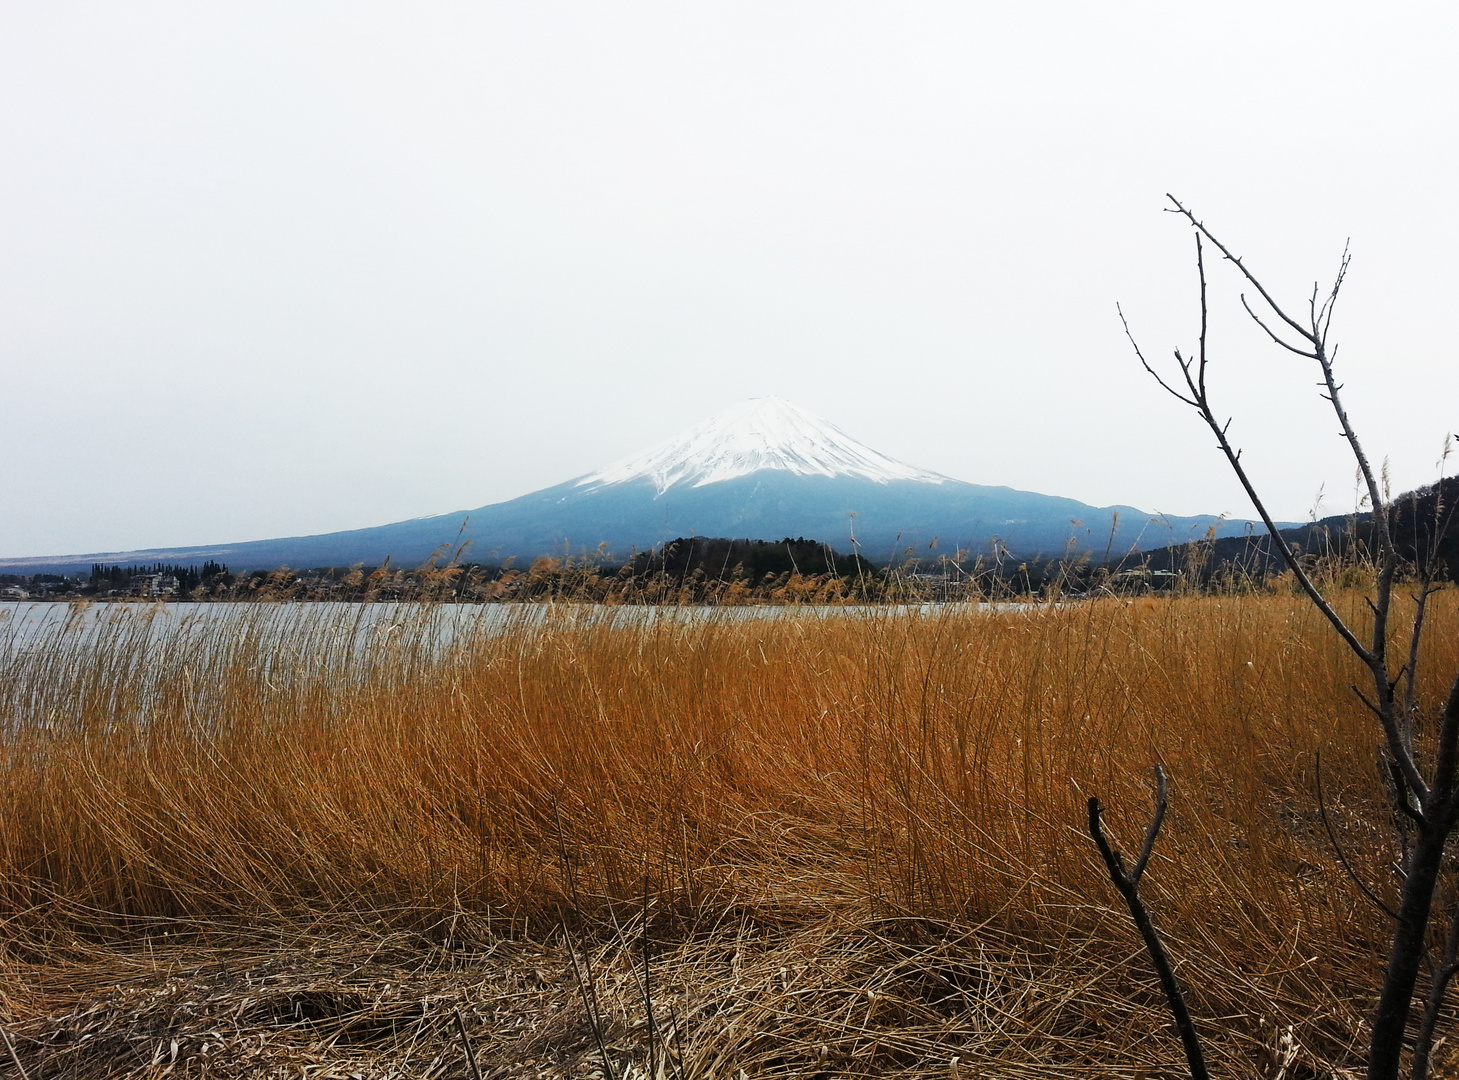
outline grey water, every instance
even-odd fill
[[[696,624],[714,620],[733,622],[785,619],[926,617],[953,612],[1028,611],[1033,605],[1018,603],[883,605],[610,606],[575,604],[424,604],[413,602],[348,603],[342,602],[282,603],[156,603],[114,602],[84,603],[22,601],[0,603],[0,656],[97,633],[139,634],[152,641],[171,639],[198,643],[213,630],[248,628],[302,637],[353,635],[359,647],[423,631],[435,645],[450,645],[475,636],[499,636],[538,628],[643,627],[659,624]]]

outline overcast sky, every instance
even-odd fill
[[[1395,490],[1432,480],[1445,433],[1459,427],[1459,364],[1452,327],[1459,288],[1459,10],[1450,4],[694,4],[36,3],[0,2],[0,556],[75,553],[325,532],[480,506],[563,481],[643,448],[744,397],[778,393],[889,455],[963,479],[1172,513],[1250,513],[1207,433],[1139,370],[1114,313],[1119,300],[1150,358],[1195,344],[1197,310],[1190,230],[1161,206],[1175,191],[1298,312],[1351,240],[1353,263],[1333,330],[1350,410],[1375,459],[1389,458]],[[1230,266],[1213,268],[1212,393],[1277,513],[1292,520],[1353,507],[1353,467],[1308,368],[1244,323]]]

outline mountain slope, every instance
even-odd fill
[[[1148,515],[1130,506],[1095,507],[1070,499],[962,482],[892,459],[785,401],[764,397],[730,408],[672,440],[590,474],[512,500],[465,511],[344,532],[234,544],[0,561],[0,566],[21,573],[82,571],[94,562],[223,562],[235,570],[381,563],[388,554],[399,565],[417,566],[437,549],[470,539],[467,558],[482,562],[604,549],[604,556],[619,559],[672,538],[689,535],[764,538],[809,536],[846,552],[857,545],[863,555],[880,563],[912,549],[924,553],[935,539],[939,554],[964,549],[976,555],[997,541],[1015,557],[1060,553],[1072,542],[1076,551],[1120,553],[1134,547],[1150,548],[1203,536],[1210,527],[1219,535],[1242,535],[1248,523],[1211,517],[1165,518],[1156,526]]]

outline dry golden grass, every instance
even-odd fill
[[[646,903],[655,947],[652,973],[661,1075],[1127,1076],[1180,1061],[1154,981],[1084,829],[1085,799],[1100,795],[1117,838],[1134,845],[1149,809],[1149,768],[1162,761],[1173,777],[1173,808],[1143,889],[1176,959],[1220,1075],[1259,1075],[1276,1027],[1295,1026],[1299,1076],[1355,1067],[1388,928],[1338,865],[1318,817],[1314,762],[1320,749],[1326,802],[1349,859],[1391,903],[1390,842],[1372,721],[1349,689],[1358,671],[1327,625],[1298,597],[1102,600],[1026,611],[739,618],[711,613],[605,622],[588,609],[508,614],[493,632],[440,634],[453,609],[411,608],[368,626],[363,608],[237,607],[158,630],[142,609],[77,620],[36,646],[0,653],[0,716],[6,750],[0,782],[0,1022],[43,1075],[316,1075],[469,1075],[451,1024],[462,1008],[485,1071],[566,1075],[602,1067],[577,986],[568,974],[562,927],[594,958],[593,979],[617,1068],[649,1066],[639,944]],[[1456,592],[1434,597],[1431,673],[1459,668]],[[1363,620],[1356,593],[1343,610]]]

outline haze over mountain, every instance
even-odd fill
[[[1209,516],[1159,518],[1130,506],[1094,507],[1072,499],[964,482],[890,458],[786,400],[763,396],[726,409],[676,438],[589,474],[508,501],[469,510],[344,532],[218,545],[0,560],[0,568],[22,573],[82,571],[94,563],[197,562],[210,558],[240,570],[382,563],[388,555],[397,565],[416,566],[438,550],[470,542],[464,558],[481,563],[587,551],[615,561],[675,537],[691,535],[774,539],[804,535],[881,563],[905,554],[987,553],[996,544],[1016,558],[1062,553],[1072,541],[1077,552],[1155,548],[1215,531],[1218,536],[1242,535],[1252,523]]]

